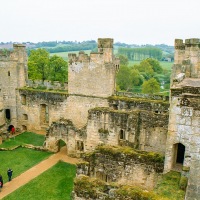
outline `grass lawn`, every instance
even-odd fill
[[[0,162],[1,160],[0,167],[0,174],[3,176],[4,182],[7,182],[7,172],[8,168],[11,168],[13,171],[13,178],[19,175],[23,172],[27,170],[40,162],[48,157],[53,154],[48,152],[38,151],[34,150],[25,148],[17,148],[17,149],[10,151],[0,151]]]
[[[42,146],[44,142],[45,138],[45,137],[46,136],[37,134],[30,132],[25,132],[13,138],[11,138],[3,142],[0,146],[0,148],[10,148],[15,147],[19,145],[26,144],[31,144],[35,146]]]
[[[179,183],[181,175],[179,172],[171,171],[166,174],[164,174],[162,178],[158,183],[156,189],[153,191],[155,192],[161,196],[164,197],[169,198],[171,200],[184,200],[185,192],[179,188]]]
[[[42,174],[31,181],[3,199],[4,200],[37,200],[35,199],[42,200],[71,200],[70,195],[73,188],[73,180],[75,176],[76,169],[75,165],[73,165],[66,163],[60,161],[55,165],[51,168],[43,173]]]

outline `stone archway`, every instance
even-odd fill
[[[60,139],[57,141],[58,151],[62,150],[61,149],[61,148],[66,147],[67,150],[67,145],[65,141],[61,139]]]
[[[77,141],[83,141],[85,137],[86,133],[86,129],[77,129],[70,120],[62,119],[58,120],[60,121],[54,122],[53,122],[47,131],[46,138],[44,145],[49,151],[53,152],[57,152],[61,149],[62,143],[64,143],[66,147],[66,151],[68,155],[72,155],[76,156],[77,151],[79,151],[79,149],[77,149]],[[81,143],[82,145],[81,147],[85,145]]]

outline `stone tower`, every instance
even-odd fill
[[[166,145],[165,164],[165,172],[175,168],[179,168],[182,172],[182,176],[186,176],[188,179],[188,183],[186,195],[186,199],[189,200],[200,199],[200,129],[200,39],[188,39],[183,42],[183,40],[175,39],[175,59],[173,67],[171,82],[170,110],[169,115],[169,121],[167,141]]]
[[[113,95],[115,90],[115,86],[116,72],[119,67],[119,60],[114,57],[113,52],[113,39],[107,38],[99,38],[98,41],[98,53],[91,53],[89,56],[83,52],[79,53],[78,57],[74,54],[68,54],[69,61],[68,84],[68,90],[69,94],[78,94],[91,96],[106,97]]]
[[[88,110],[95,107],[108,107],[108,102],[106,98],[114,94],[115,92],[115,86],[116,74],[119,68],[119,59],[115,58],[113,54],[113,39],[107,38],[99,38],[98,41],[98,52],[88,55],[83,52],[79,52],[79,55],[73,54],[68,55],[69,60],[68,77],[68,90],[69,96],[67,105],[66,118],[72,120],[76,127],[82,127],[86,125],[87,121],[88,114]]]
[[[10,124],[14,124],[12,125],[17,126],[17,112],[16,99],[17,93],[16,89],[22,87],[26,86],[27,74],[27,54],[25,49],[25,45],[18,44],[14,44],[13,46],[13,50],[12,51],[2,50],[0,52],[0,96],[1,106],[3,106],[4,110],[4,114],[7,125]]]

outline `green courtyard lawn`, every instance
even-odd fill
[[[34,166],[43,160],[49,157],[53,153],[48,152],[32,150],[33,149],[21,148],[17,148],[17,149],[10,151],[0,151],[0,173],[3,177],[4,182],[7,182],[7,172],[8,168],[11,168],[13,171],[13,178],[19,175],[24,172],[30,168]]]
[[[0,148],[12,148],[20,145],[27,144],[31,144],[35,146],[42,146],[44,142],[45,138],[45,136],[30,132],[25,132],[15,137],[9,139],[3,142],[0,146]]]
[[[73,187],[73,180],[75,176],[76,170],[76,169],[75,165],[73,165],[66,163],[60,161],[55,165],[51,168],[40,175],[28,183],[4,198],[2,199],[5,200],[37,200],[35,199],[41,200],[39,199],[46,200],[61,200],[63,199],[68,200],[72,199],[70,197]]]

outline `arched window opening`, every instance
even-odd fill
[[[23,120],[28,120],[28,115],[27,114],[23,114]]]
[[[24,105],[26,105],[26,95],[22,94],[21,97],[21,103]]]
[[[84,151],[84,145],[83,141],[77,141],[76,144],[76,149],[79,151]]]
[[[40,109],[40,118],[41,124],[45,124],[49,122],[49,115],[48,106],[45,104],[41,104]]]
[[[9,119],[10,121],[11,117],[10,109],[6,109],[5,112],[5,116],[8,121]]]
[[[8,76],[10,76],[10,71],[8,71]]]
[[[22,131],[27,131],[27,126],[23,125],[22,126]]]
[[[120,130],[119,139],[124,140],[125,140],[125,135],[124,130]]]

